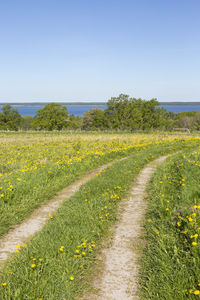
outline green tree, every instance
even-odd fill
[[[32,125],[35,129],[42,130],[50,130],[48,131],[57,130],[62,130],[62,129],[67,127],[68,121],[68,112],[66,106],[56,103],[49,103],[46,105],[41,109],[37,111],[37,113],[34,118]]]
[[[3,106],[1,110],[3,111],[0,114],[0,129],[3,130],[12,130],[17,131],[21,126],[23,122],[23,118],[22,117],[19,113],[17,109],[14,109],[11,105],[7,104]]]
[[[85,130],[102,130],[108,128],[108,121],[107,117],[105,113],[102,109],[98,108],[93,108],[88,111],[84,113],[82,124],[82,129]]]
[[[184,128],[188,128],[191,130],[200,130],[200,111],[191,111],[187,112],[183,112],[177,113],[174,119],[174,127]]]
[[[33,129],[32,125],[33,119],[33,117],[31,116],[24,116],[23,119],[22,130],[26,130],[25,131]]]
[[[110,123],[112,128],[124,130],[123,129],[133,130],[138,129],[143,129],[163,128],[169,125],[170,121],[168,112],[164,109],[159,107],[159,103],[156,99],[152,99],[149,101],[133,98],[129,98],[129,96],[125,94],[121,94],[117,97],[112,97],[107,103],[108,107],[106,111],[109,115]]]
[[[74,116],[73,114],[69,116],[68,125],[67,123],[67,128],[70,129],[74,130],[81,129],[82,125],[82,120],[83,118],[79,116]]]

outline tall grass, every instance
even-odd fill
[[[146,244],[141,261],[141,299],[165,299],[169,300],[174,299],[180,300],[193,299],[200,295],[200,192],[200,151],[195,151],[177,155],[170,159],[162,166],[159,169],[155,175],[149,189],[148,208],[146,216]]]

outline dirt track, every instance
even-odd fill
[[[96,295],[91,295],[89,299],[110,300],[118,300],[139,299],[137,295],[137,286],[138,266],[137,262],[138,256],[137,251],[134,251],[133,245],[137,242],[140,236],[142,227],[142,221],[144,217],[145,209],[146,205],[144,199],[146,195],[146,190],[149,180],[159,164],[163,162],[166,158],[166,155],[150,163],[141,171],[136,180],[130,194],[130,197],[120,203],[119,214],[119,220],[114,229],[114,235],[111,247],[107,249],[104,249],[100,259],[103,260],[104,270],[100,279],[98,278],[94,284],[94,288],[98,290]]]
[[[15,226],[10,230],[4,236],[0,238],[0,270],[4,263],[9,257],[13,253],[17,250],[16,246],[17,244],[22,245],[29,239],[34,235],[40,231],[50,217],[58,208],[61,204],[63,200],[70,198],[81,186],[81,185],[85,183],[94,176],[99,173],[99,171],[104,169],[113,163],[110,163],[105,165],[98,168],[97,170],[89,172],[81,179],[78,181],[65,188],[55,197],[51,200],[42,205],[32,213],[32,215],[26,219],[20,224]]]

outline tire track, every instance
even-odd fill
[[[61,205],[63,201],[69,199],[75,192],[79,190],[81,186],[98,174],[101,171],[112,165],[115,161],[104,165],[93,171],[88,172],[84,177],[68,186],[58,193],[58,195],[50,200],[43,204],[38,208],[26,219],[20,224],[16,225],[0,238],[0,270],[12,253],[16,252],[16,245],[22,245],[28,240],[40,231],[51,216]],[[119,160],[127,159],[125,158]]]
[[[111,300],[122,300],[139,299],[137,295],[137,280],[139,267],[137,262],[138,258],[138,254],[132,249],[134,241],[136,243],[141,234],[142,225],[142,221],[144,217],[146,204],[144,200],[146,196],[146,189],[149,182],[158,165],[162,163],[168,156],[163,156],[150,163],[140,172],[132,189],[129,198],[120,203],[119,211],[122,211],[119,217],[120,221],[114,226],[114,236],[112,240],[112,244],[110,248],[104,249],[100,259],[104,261],[104,270],[100,280],[98,278],[94,284],[94,288],[97,289],[96,295],[91,295],[86,299]]]

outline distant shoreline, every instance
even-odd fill
[[[97,105],[105,105],[108,103],[104,102],[54,102],[56,103],[64,105],[76,106],[80,106]],[[0,106],[3,105],[9,104],[15,106],[43,106],[49,103],[52,103],[50,102],[29,102],[31,103],[26,102],[22,103],[6,102],[2,102],[1,104],[0,102]]]
[[[95,105],[107,105],[107,102],[55,102],[63,105],[78,106],[88,106]],[[1,104],[0,102],[0,106],[8,104],[15,106],[43,106],[49,103],[51,102],[30,102],[32,103],[24,102],[16,102],[18,103],[11,102],[13,103],[6,102],[2,102]],[[188,106],[200,106],[200,102],[159,102],[160,105],[171,105]]]

